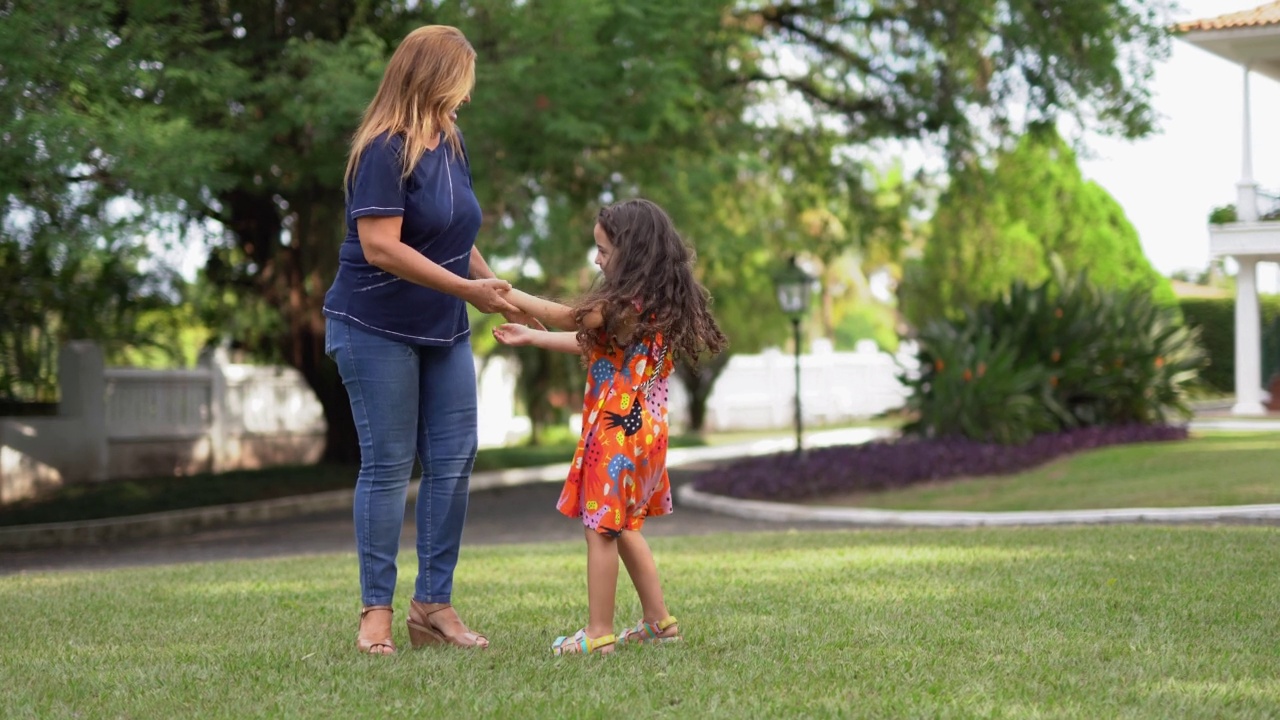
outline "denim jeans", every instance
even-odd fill
[[[355,489],[354,520],[363,605],[392,605],[397,575],[396,559],[415,454],[423,465],[423,476],[416,504],[418,570],[413,599],[429,603],[449,602],[467,507],[469,481],[477,448],[477,399],[475,369],[470,343],[466,339],[450,347],[409,345],[365,332],[346,322],[326,319],[326,353],[335,360],[349,397],[360,444],[361,465]]]

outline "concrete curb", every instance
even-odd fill
[[[299,516],[333,511],[351,507],[351,490],[341,490],[252,502],[202,507],[117,518],[73,522],[26,525],[0,528],[0,550],[23,550],[43,548],[90,545],[132,539],[183,534],[209,528],[227,525],[280,520]]]
[[[741,499],[701,492],[688,485],[677,489],[677,499],[684,506],[739,518],[777,522],[814,522],[857,527],[955,527],[1156,522],[1161,523],[1234,521],[1280,521],[1280,504],[1175,508],[1125,508],[1063,511],[988,512],[930,511],[900,511],[880,509],[801,505]],[[1272,419],[1214,418],[1194,420],[1188,424],[1189,430],[1244,431],[1280,431],[1280,421]]]
[[[682,506],[745,519],[779,522],[817,522],[860,527],[956,527],[1128,523],[1148,522],[1165,523],[1231,521],[1280,521],[1280,504],[1177,508],[1132,508],[1058,511],[990,512],[925,511],[904,511],[827,506],[811,506],[739,499],[706,493],[685,485],[676,491]]]

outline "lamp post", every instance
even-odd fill
[[[801,337],[800,324],[808,309],[812,285],[815,279],[803,270],[792,257],[787,265],[775,276],[776,293],[779,304],[792,323],[793,331],[795,359],[795,408],[796,452],[798,456],[802,451],[802,433],[803,427],[800,384],[801,376],[800,362],[801,346]]]

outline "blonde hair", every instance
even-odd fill
[[[474,86],[476,53],[461,31],[451,26],[431,25],[418,28],[405,37],[391,57],[375,96],[366,109],[360,125],[353,137],[344,179],[344,190],[350,189],[362,152],[381,133],[403,136],[403,177],[408,177],[433,140],[442,132],[456,154],[462,154],[461,140],[451,114],[463,102]]]

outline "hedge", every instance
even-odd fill
[[[1225,393],[1234,393],[1235,303],[1233,298],[1212,299],[1198,298],[1183,298],[1178,302],[1188,326],[1200,327],[1201,343],[1209,357],[1209,366],[1201,372],[1201,377],[1210,387]],[[1265,386],[1272,374],[1280,371],[1280,296],[1262,296],[1260,300],[1263,332],[1262,353],[1262,380]]]

